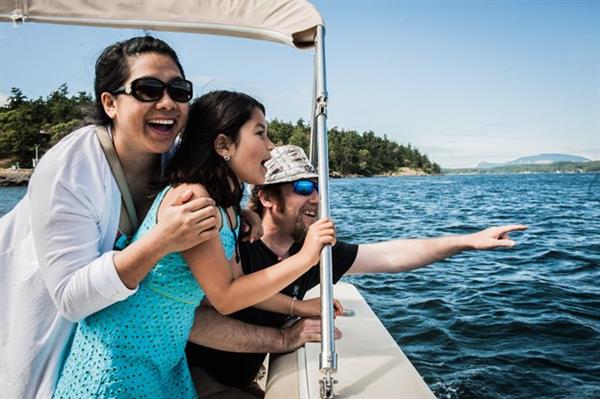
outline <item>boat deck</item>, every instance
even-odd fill
[[[355,287],[348,283],[339,283],[334,286],[334,297],[341,300],[345,308],[353,310],[354,316],[337,318],[335,324],[343,333],[343,339],[336,341],[336,351],[338,355],[338,370],[334,377],[338,382],[335,386],[335,398],[406,398],[415,399],[435,397],[420,375],[396,343]],[[319,368],[320,343],[307,343],[305,346],[292,353],[271,357],[266,386],[266,399],[284,398],[319,399],[319,381],[322,377]],[[306,297],[319,295],[319,287],[314,288]]]

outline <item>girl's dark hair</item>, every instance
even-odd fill
[[[185,77],[183,69],[176,53],[168,44],[161,40],[151,36],[139,36],[123,41],[117,42],[105,48],[96,61],[94,89],[95,91],[95,112],[94,119],[95,123],[102,125],[108,125],[112,124],[112,120],[105,112],[101,100],[102,93],[115,91],[123,85],[130,75],[128,59],[135,56],[146,53],[157,53],[170,57],[178,67],[183,77]]]
[[[254,98],[242,93],[227,91],[213,91],[194,100],[190,106],[187,125],[182,133],[180,145],[165,171],[164,178],[164,183],[174,185],[185,183],[199,183],[203,185],[218,206],[225,208],[233,206],[236,211],[240,211],[240,202],[243,194],[241,184],[233,171],[214,148],[214,141],[219,134],[224,134],[233,142],[239,145],[239,135],[241,127],[251,118],[254,110],[258,109],[265,113],[265,107]]]

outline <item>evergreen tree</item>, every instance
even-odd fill
[[[84,92],[79,92],[77,96],[68,97],[68,86],[64,84],[45,98],[41,97],[35,100],[30,100],[17,88],[12,88],[7,106],[0,108],[0,156],[10,156],[13,162],[17,162],[26,167],[31,166],[37,145],[40,157],[46,149],[46,138],[39,133],[49,133],[52,141],[47,145],[53,145],[70,132],[82,124],[86,114],[93,106],[93,101],[91,96]]]

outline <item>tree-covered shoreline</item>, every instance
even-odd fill
[[[67,84],[64,84],[44,98],[28,99],[19,88],[12,88],[7,104],[0,108],[0,160],[6,160],[0,167],[7,167],[18,162],[21,167],[31,167],[37,145],[40,156],[63,137],[78,127],[91,123],[91,111],[94,105],[92,96],[85,92],[69,96]],[[361,132],[334,127],[328,130],[330,171],[334,174],[341,176],[358,176],[391,175],[399,173],[408,168],[424,174],[438,174],[442,171],[439,165],[429,160],[427,156],[409,144],[403,145],[390,140],[385,136],[379,137],[372,131]],[[301,119],[294,123],[274,119],[269,122],[269,136],[276,145],[289,144],[299,145],[308,151],[310,132],[310,126]]]
[[[399,172],[402,167],[422,171],[426,174],[441,174],[441,168],[438,164],[431,162],[427,156],[409,144],[405,146],[390,140],[385,136],[382,138],[376,135],[373,131],[359,132],[355,130],[345,130],[335,126],[328,129],[329,165],[331,171],[343,176],[368,176],[392,174]],[[274,119],[269,122],[269,136],[276,145],[287,144],[298,145],[308,152],[310,137],[310,126],[301,119],[294,124]]]
[[[444,174],[484,174],[531,173],[583,173],[600,172],[600,161],[590,161],[586,162],[557,162],[546,164],[533,164],[511,165],[500,166],[491,168],[469,168],[447,169],[442,170]]]

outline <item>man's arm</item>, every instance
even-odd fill
[[[387,241],[378,243],[359,245],[357,257],[346,274],[377,273],[394,273],[413,270],[441,260],[466,250],[485,250],[503,247],[511,247],[515,245],[514,241],[510,240],[508,234],[514,231],[524,230],[528,227],[521,225],[507,225],[509,226],[492,227],[472,234],[442,237],[427,239],[412,239]]]
[[[220,314],[209,305],[201,305],[196,309],[194,323],[188,340],[195,344],[225,351],[247,353],[281,353],[293,351],[307,342],[317,342],[321,341],[320,328],[320,319],[307,318],[299,320],[291,326],[279,329],[259,326],[243,322]],[[339,339],[343,335],[336,327],[335,338]]]

